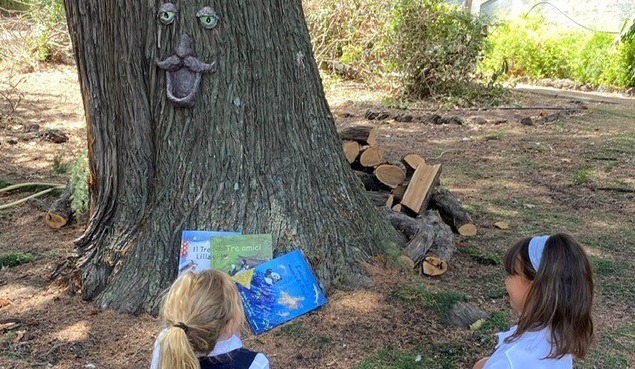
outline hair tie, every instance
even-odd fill
[[[188,333],[189,328],[186,324],[182,322],[177,322],[179,323],[172,325],[175,327],[181,328],[187,335],[187,331]]]
[[[536,236],[531,239],[529,243],[528,250],[529,257],[532,265],[537,273],[539,268],[544,248],[547,240],[551,236]]]

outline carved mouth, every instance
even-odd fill
[[[157,66],[167,71],[166,90],[168,99],[176,105],[182,107],[193,107],[200,87],[202,73],[206,73],[215,69],[215,62],[208,64],[202,62],[192,56],[181,58],[175,54],[162,61],[157,61]]]
[[[176,71],[167,73],[167,96],[169,100],[180,106],[184,106],[191,107],[193,104],[196,98],[200,84],[201,77],[201,73],[196,73],[191,71],[186,68],[181,68]]]

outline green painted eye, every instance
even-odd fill
[[[173,23],[177,11],[176,6],[172,3],[166,3],[161,6],[161,7],[158,14],[159,18],[160,21],[164,24],[169,24]]]
[[[175,15],[175,13],[174,12],[166,11],[167,12],[162,12],[160,15],[160,20],[165,24],[169,24],[173,22]]]
[[[215,27],[218,23],[219,19],[218,15],[214,11],[214,10],[209,7],[205,7],[198,11],[196,15],[200,23],[203,27],[207,29],[211,29]]]

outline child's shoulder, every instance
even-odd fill
[[[269,361],[264,354],[241,347],[221,355],[204,357],[199,359],[201,369],[238,369],[261,368],[268,368]]]
[[[498,333],[499,341],[496,352],[487,361],[484,369],[507,369],[511,368],[518,369],[572,369],[572,357],[568,355],[560,359],[545,359],[551,351],[550,334],[548,329],[526,332],[516,339],[510,342],[504,340],[515,332],[517,327],[515,326],[508,331]]]

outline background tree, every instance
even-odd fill
[[[130,1],[124,0],[100,1],[66,0],[66,11],[78,68],[87,122],[92,210],[89,225],[77,243],[82,262],[83,298],[96,300],[100,306],[129,312],[156,311],[157,297],[175,276],[180,232],[184,228],[238,230],[247,233],[273,233],[276,254],[300,247],[305,251],[315,271],[327,289],[331,286],[357,286],[368,282],[359,261],[395,245],[395,231],[366,198],[362,187],[348,168],[323,91],[299,0],[227,1]]]

